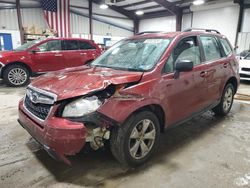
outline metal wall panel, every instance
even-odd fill
[[[44,29],[48,27],[45,21],[43,13],[41,8],[22,8],[21,11],[23,26],[25,27],[34,25],[40,27]],[[95,21],[94,19],[93,24],[93,30],[94,34],[101,35],[105,35],[110,34],[108,35],[116,36],[125,37],[133,35],[133,32],[129,31],[123,29],[100,21]],[[18,23],[17,18],[16,9],[4,9],[0,10],[0,29],[4,29],[2,28],[5,27],[5,29],[14,30],[18,30]],[[88,34],[89,32],[89,19],[83,16],[78,15],[73,13],[72,12],[70,16],[71,22],[70,26],[71,28],[71,33],[74,34]],[[129,27],[131,25],[130,21],[126,20],[120,19],[115,20],[114,18],[105,18],[105,19],[110,21],[117,22],[117,25],[124,25],[124,27]]]
[[[23,8],[22,10],[21,8],[21,13],[23,25],[25,27],[34,25],[40,27],[44,29],[48,27],[47,26],[44,18],[43,13],[41,8]],[[18,25],[18,23],[16,9],[1,9],[0,12],[0,29],[17,30],[19,30]]]
[[[70,15],[70,21],[71,21],[70,25],[71,33],[76,34],[88,34],[89,32],[89,22],[88,18],[72,13]]]
[[[21,10],[22,22],[24,27],[30,26],[34,25],[41,28],[46,29],[47,27],[46,21],[45,21],[43,12],[41,8],[24,8],[22,9]]]
[[[125,37],[132,36],[133,34],[133,32],[128,31],[114,26],[97,21],[93,21],[93,33],[97,35],[109,35],[114,36]]]
[[[248,9],[244,9],[243,21],[242,26],[242,32],[250,32],[250,23],[249,25],[250,21],[250,18],[249,20],[250,16],[250,8],[246,8]]]
[[[18,30],[18,23],[16,9],[1,9],[0,12],[0,29],[13,30]]]
[[[139,26],[139,32],[148,31],[165,31],[169,32],[177,30],[176,29],[176,20],[175,16],[165,16],[167,17],[155,18],[151,19],[147,19],[140,21]]]
[[[232,45],[234,45],[236,37],[237,26],[239,14],[239,6],[235,4],[236,5],[227,6],[221,7],[221,4],[217,3],[219,4],[218,6],[219,8],[205,10],[201,9],[202,10],[198,11],[198,6],[197,6],[196,10],[193,14],[193,23],[192,27],[197,28],[210,28],[215,29],[222,33],[223,34],[228,38]],[[213,8],[217,5],[216,4],[212,6]],[[203,8],[207,8],[209,7],[205,7]]]
[[[97,35],[101,35],[106,36],[107,34],[113,36],[127,37],[133,35],[133,32],[128,31],[108,24],[93,20],[93,34]],[[70,18],[71,16],[71,33],[74,34],[88,34],[89,32],[89,18],[80,15],[74,14],[76,13],[71,13]],[[125,21],[127,21],[126,19]],[[127,24],[126,22],[125,24]]]

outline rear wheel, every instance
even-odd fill
[[[10,65],[4,70],[3,75],[3,79],[6,84],[10,86],[23,86],[29,83],[29,79],[30,75],[29,72],[26,67],[25,67],[21,65]]]
[[[227,115],[230,112],[233,102],[235,91],[235,90],[232,84],[230,82],[229,85],[228,83],[224,89],[222,97],[220,102],[213,110],[215,114],[225,116],[223,115]]]
[[[160,134],[160,127],[158,119],[155,114],[149,111],[142,111],[132,116],[120,127],[116,128],[112,130],[111,139],[110,146],[111,144],[111,150],[114,156],[117,160],[123,164],[127,165],[134,166],[140,165],[147,161],[154,151],[158,143]]]

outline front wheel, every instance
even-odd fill
[[[153,153],[157,146],[159,141],[160,131],[160,126],[159,121],[155,114],[149,111],[142,111],[130,117],[121,127],[117,127],[112,130],[111,137],[111,141],[110,143],[111,147],[111,151],[114,156],[117,160],[123,164],[133,166],[137,166],[142,164],[148,160]]]
[[[19,86],[23,86],[29,83],[29,76],[30,76],[29,72],[26,67],[25,67],[21,65],[10,65],[4,70],[3,75],[3,79],[6,84],[10,86],[14,86],[18,87]]]
[[[216,115],[220,115],[223,116],[227,115],[230,111],[232,106],[235,92],[235,90],[232,84],[230,83],[226,85],[224,89],[222,97],[220,102],[213,110]]]

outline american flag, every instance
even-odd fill
[[[61,37],[70,37],[70,13],[69,6],[70,0],[42,0],[41,2],[45,17],[45,18],[50,29],[52,29],[57,32],[58,36]]]

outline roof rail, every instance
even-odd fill
[[[165,31],[146,31],[142,32],[136,33],[136,35],[151,34],[156,33],[163,33]]]
[[[209,29],[195,28],[189,28],[182,31],[184,32],[197,31],[201,31],[210,32],[214,32],[218,34],[222,34],[220,32],[214,29]]]

